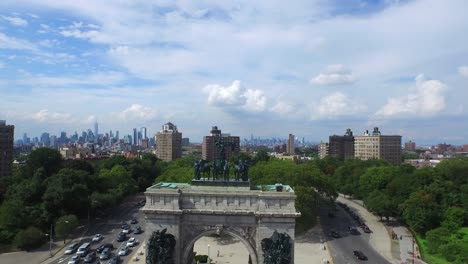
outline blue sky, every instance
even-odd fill
[[[46,131],[57,134],[63,130],[71,133],[92,127],[93,121],[98,120],[101,130],[120,130],[120,135],[129,134],[132,128],[145,126],[152,135],[167,121],[175,123],[185,136],[198,143],[213,125],[218,125],[223,131],[242,136],[285,137],[290,133],[315,141],[326,140],[330,134],[343,134],[349,126],[357,135],[377,125],[384,134],[399,134],[422,144],[445,142],[457,144],[468,143],[467,100],[468,92],[468,18],[465,13],[468,8],[468,2],[463,0],[399,1],[395,0],[365,1],[361,0],[339,1],[312,0],[302,1],[210,1],[147,1],[125,0],[119,1],[1,0],[0,8],[0,118],[14,125],[17,139],[26,131],[32,137]]]

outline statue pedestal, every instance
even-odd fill
[[[237,181],[233,179],[226,180],[222,179],[216,180],[210,180],[203,178],[199,179],[201,180],[192,180],[192,186],[206,186],[227,187],[251,187],[250,182],[251,181]]]

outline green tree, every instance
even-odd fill
[[[397,206],[393,203],[392,198],[386,193],[382,191],[378,190],[375,190],[372,192],[366,197],[365,202],[366,206],[369,210],[373,212],[382,218],[383,217],[387,217],[387,221],[390,216],[395,216],[397,210]]]
[[[28,250],[35,248],[41,245],[45,242],[45,234],[39,229],[35,227],[28,227],[27,229],[19,231],[15,237],[14,242],[14,243],[17,247],[21,249]]]
[[[256,154],[254,158],[254,163],[260,162],[261,161],[268,162],[270,160],[270,156],[266,150],[264,149],[259,149]]]
[[[462,225],[464,221],[464,217],[465,213],[463,209],[458,207],[450,207],[445,211],[444,216],[444,221],[442,222],[442,226],[446,228],[452,232],[454,232],[459,229]]]
[[[43,167],[47,176],[51,176],[54,172],[55,173],[60,169],[61,165],[62,159],[61,155],[58,150],[53,149],[49,148],[38,148],[40,149],[33,150],[28,157],[27,161],[27,165],[30,171],[30,175],[33,175],[39,167]]]
[[[55,231],[57,236],[63,238],[64,240],[64,245],[66,242],[66,238],[78,227],[79,223],[77,216],[73,215],[66,215],[61,217],[56,221],[55,226]]]
[[[438,204],[434,200],[434,199],[430,194],[422,190],[412,193],[402,206],[403,208],[403,218],[410,227],[417,232],[423,234],[427,231],[439,225],[440,217],[440,213]]]

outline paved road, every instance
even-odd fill
[[[357,228],[361,235],[353,235],[349,233],[348,226],[358,227],[356,221],[344,210],[341,207],[337,206],[337,210],[335,213],[335,217],[329,217],[328,215],[329,209],[323,207],[320,211],[320,221],[328,243],[335,264],[354,264],[361,263],[384,264],[390,263],[371,247],[369,243],[369,235],[363,232],[362,228]],[[360,250],[368,257],[367,261],[358,260],[353,254],[353,250]],[[330,234],[331,230],[338,232],[342,236],[339,238],[333,238]]]
[[[102,243],[112,243],[115,249],[111,251],[111,257],[117,254],[120,248],[126,245],[127,241],[121,242],[117,242],[117,236],[121,231],[121,225],[124,221],[130,224],[130,220],[134,218],[139,222],[130,226],[134,232],[136,226],[140,226],[144,230],[145,228],[144,215],[139,211],[140,207],[136,205],[137,201],[143,200],[144,196],[140,194],[122,204],[107,218],[98,220],[89,230],[86,235],[82,237],[80,243],[90,242],[93,236],[98,233],[104,237],[101,241],[92,243],[91,249],[96,250]],[[65,247],[61,252],[57,253],[55,258],[50,261],[46,261],[46,263],[57,264],[67,264],[69,260],[74,254],[70,255],[64,255]],[[134,237],[139,241],[143,240],[144,234],[145,233],[136,235],[131,232],[126,238]],[[133,252],[131,249],[129,253],[126,257],[121,257],[121,263],[128,263]],[[109,260],[104,260],[99,263],[108,263]],[[99,254],[97,254],[98,258]]]

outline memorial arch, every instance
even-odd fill
[[[261,242],[278,236],[273,234],[280,234],[287,239],[290,257],[289,263],[294,264],[294,255],[295,219],[300,216],[295,207],[295,195],[293,189],[286,185],[250,186],[249,182],[229,181],[194,181],[190,184],[180,183],[160,183],[148,188],[145,193],[146,203],[142,210],[145,215],[146,222],[145,239],[149,239],[153,232],[166,229],[168,234],[172,234],[176,241],[172,255],[175,264],[192,264],[194,255],[193,248],[196,241],[205,235],[225,233],[239,239],[247,249],[252,264],[264,264],[264,255],[273,254],[264,251],[265,247]],[[272,245],[280,242],[265,244]],[[246,260],[246,264],[250,261]]]

